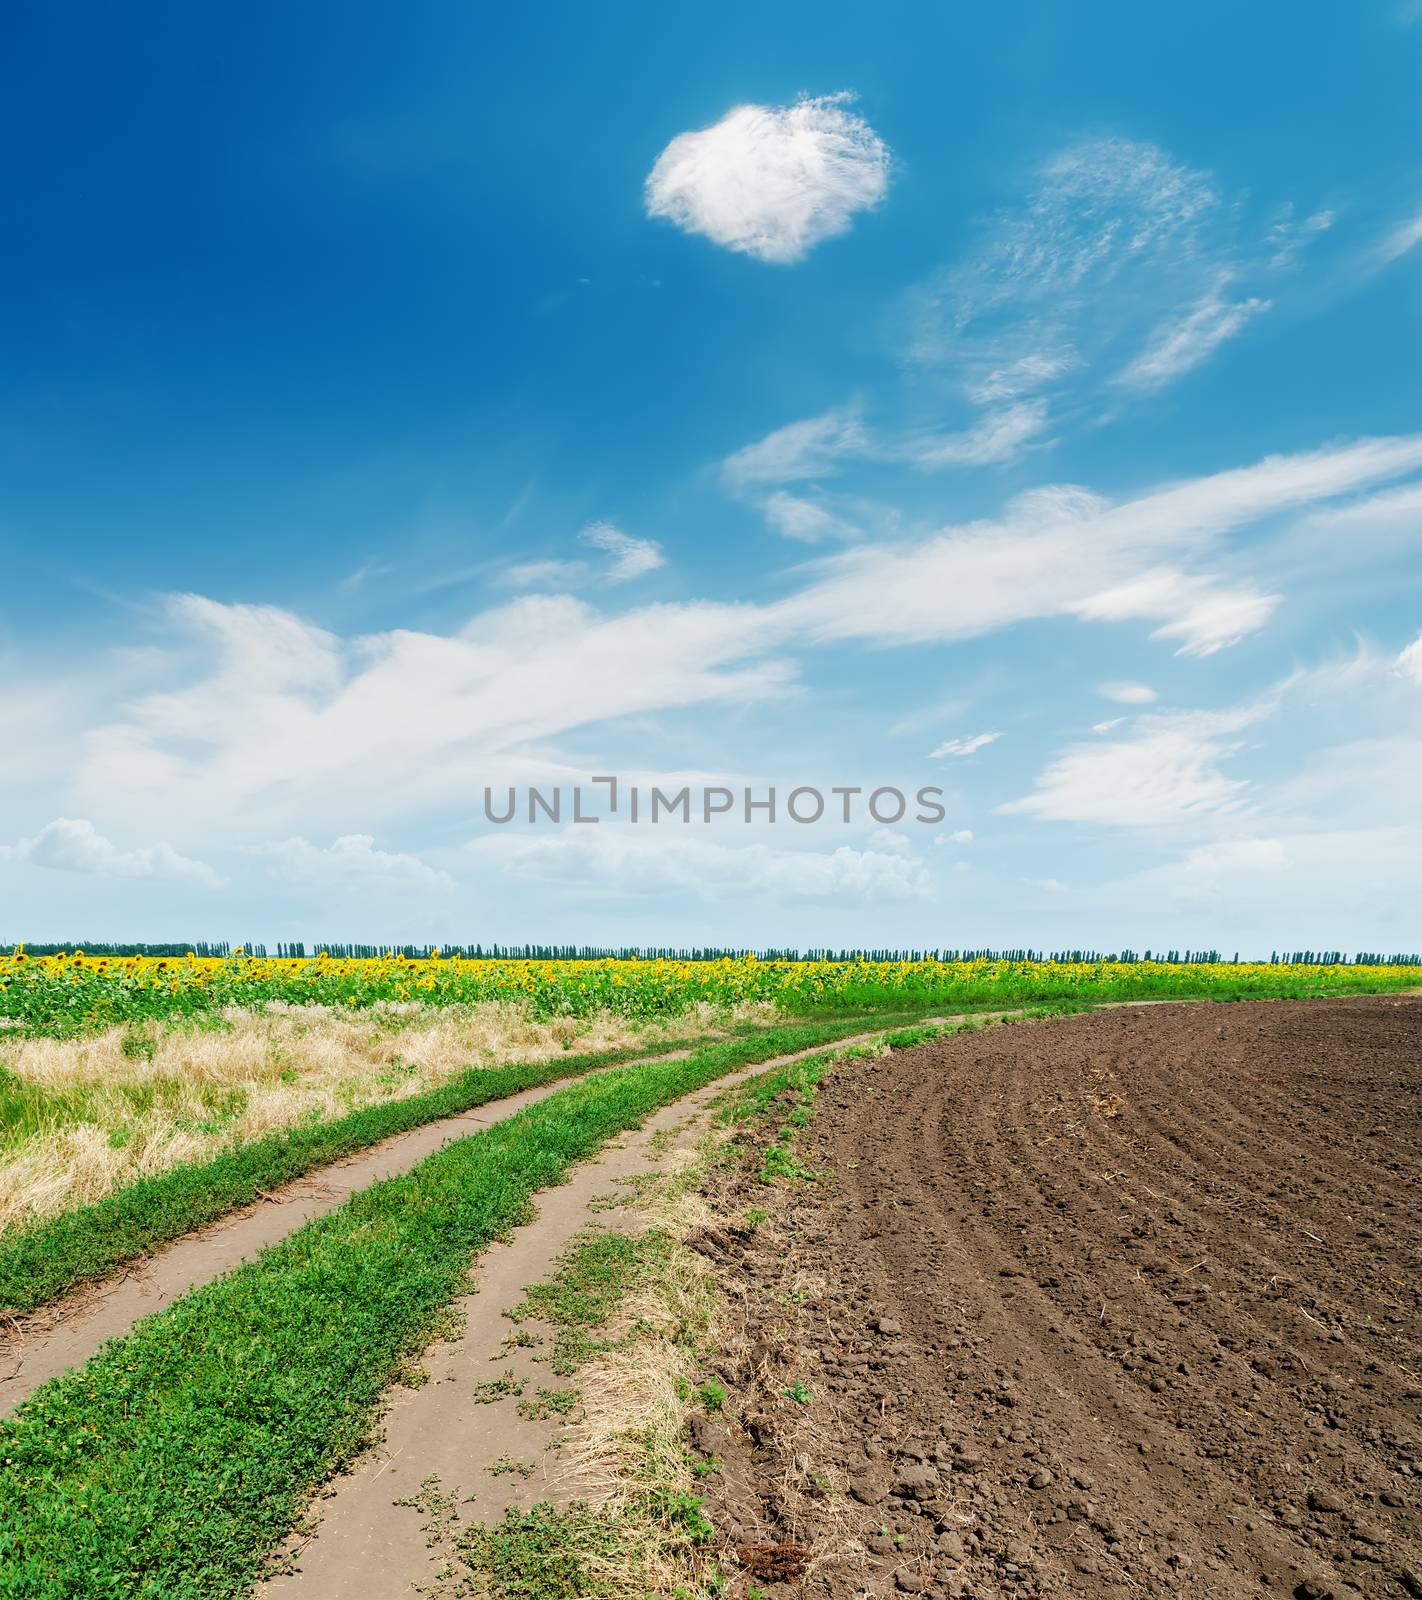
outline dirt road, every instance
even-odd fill
[[[896,1054],[836,1079],[799,1145],[820,1181],[792,1187],[788,1208],[755,1231],[730,1227],[704,1246],[719,1262],[739,1320],[739,1353],[727,1358],[728,1417],[699,1423],[697,1444],[726,1463],[707,1508],[747,1559],[741,1591],[830,1597],[1122,1595],[1422,1597],[1422,1114],[1422,1000],[1391,998],[1117,1010],[1042,1024],[1004,1026]],[[721,1198],[729,1220],[766,1201],[749,1164]]]

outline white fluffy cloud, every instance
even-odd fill
[[[970,756],[1001,738],[1001,732],[991,731],[968,737],[959,737],[943,742],[930,752],[930,758],[939,758],[947,756],[960,757]]]
[[[1,851],[1,856],[43,867],[102,877],[148,880],[207,888],[222,888],[224,880],[206,863],[182,855],[166,842],[125,850],[113,845],[89,820],[63,817],[51,821],[35,835]]]
[[[878,205],[888,190],[889,150],[870,126],[849,108],[850,95],[805,98],[788,107],[738,106],[709,128],[679,134],[663,149],[645,183],[645,203],[648,216],[668,219],[685,231],[766,262],[791,264],[823,240],[847,231],[856,212]]]

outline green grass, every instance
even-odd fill
[[[867,1012],[889,1004],[941,1013],[1048,1006],[1065,1001],[1070,1009],[1112,1002],[1191,1000],[1234,1001],[1268,999],[1308,999],[1414,990],[1418,987],[1417,969],[1337,966],[1299,969],[1265,963],[1118,968],[1106,963],[1076,968],[1050,963],[1003,963],[999,974],[956,981],[893,984],[869,978],[843,981],[826,1001],[791,991],[777,1001],[785,1011],[825,1016],[839,1009]]]
[[[178,1166],[125,1187],[95,1203],[0,1235],[0,1313],[24,1314],[221,1217],[233,1209],[316,1168],[365,1149],[395,1135],[529,1089],[567,1079],[650,1052],[643,1043],[603,1052],[564,1055],[546,1062],[471,1069],[438,1088],[403,1099],[376,1103],[331,1120],[300,1126],[228,1148],[211,1157]],[[650,1048],[657,1054],[706,1042],[694,1038],[659,1042]],[[841,1023],[822,1025],[821,1036],[847,1031]],[[737,1037],[756,1038],[766,1030],[747,1026]]]
[[[775,1110],[782,1118],[777,1137],[766,1146],[759,1178],[766,1183],[782,1177],[812,1178],[813,1174],[800,1160],[795,1150],[796,1137],[813,1114],[819,1083],[834,1066],[846,1060],[875,1054],[873,1046],[852,1046],[846,1049],[831,1050],[795,1061],[758,1076],[725,1095],[719,1110],[719,1121],[732,1125],[765,1119]],[[905,1048],[963,1030],[959,1024],[919,1026],[884,1035],[884,1041],[894,1047]]]
[[[691,1493],[668,1468],[665,1442],[650,1428],[634,1424],[626,1433],[620,1494],[612,1504],[535,1505],[530,1511],[510,1509],[496,1524],[470,1527],[459,1540],[459,1556],[475,1576],[477,1592],[498,1600],[579,1600],[591,1594],[615,1594],[625,1600],[667,1593],[707,1600],[724,1587],[719,1565],[706,1560],[706,1547],[714,1532],[693,1486],[724,1467],[721,1461],[692,1453],[678,1427],[673,1449],[684,1462]],[[525,1300],[507,1314],[516,1318],[535,1317],[552,1327],[555,1356],[569,1372],[610,1345],[602,1331],[615,1319],[627,1291],[659,1277],[674,1252],[686,1249],[654,1227],[636,1234],[588,1230],[574,1239],[550,1279],[529,1289]],[[874,1051],[853,1046],[824,1052],[759,1074],[720,1097],[719,1121],[739,1128],[785,1113],[787,1097],[801,1127],[813,1109],[814,1087],[836,1063]],[[730,1395],[719,1379],[679,1375],[674,1390],[686,1411],[721,1412]],[[893,1036],[906,1048],[958,1029],[928,1025],[901,1030]],[[798,1382],[782,1392],[806,1406],[814,1393]],[[629,1340],[664,1337],[640,1324],[623,1336]],[[689,1331],[678,1325],[677,1339]]]
[[[525,1217],[531,1197],[650,1113],[746,1063],[825,1043],[832,1028],[790,1026],[701,1048],[687,1058],[624,1066],[584,1080],[485,1130],[454,1142],[402,1176],[373,1185],[232,1273],[196,1290],[103,1348],[86,1366],[47,1383],[0,1430],[0,1595],[43,1600],[211,1600],[242,1594],[330,1472],[353,1457],[368,1438],[384,1390],[434,1333],[441,1312],[462,1289],[472,1255]]]
[[[834,1068],[846,1062],[876,1055],[874,1043],[827,1050],[801,1059],[759,1075],[723,1096],[719,1109],[720,1122],[735,1125],[767,1119],[773,1112],[780,1116],[780,1127],[763,1152],[759,1180],[767,1184],[783,1178],[813,1180],[816,1173],[800,1159],[797,1149],[798,1136],[814,1114],[821,1080]],[[908,1049],[940,1038],[980,1028],[987,1023],[922,1024],[886,1032],[880,1041],[892,1049]],[[1059,1015],[1086,1007],[1061,1003],[1026,1014],[1034,1017]],[[752,1227],[766,1215],[753,1207],[747,1218]]]
[[[589,1594],[605,1592],[594,1588],[596,1568],[621,1567],[630,1559],[629,1552],[653,1533],[665,1550],[674,1551],[706,1545],[716,1531],[702,1513],[700,1496],[649,1487],[628,1507],[612,1511],[580,1502],[562,1508],[543,1501],[525,1513],[511,1507],[494,1527],[472,1527],[460,1542],[465,1563],[485,1581],[485,1591],[501,1600],[585,1600]]]
[[[423,1125],[515,1094],[649,1053],[648,1045],[640,1044],[608,1051],[561,1056],[545,1062],[470,1069],[441,1087],[399,1100],[380,1102],[328,1121],[302,1125],[230,1147],[211,1157],[178,1166],[124,1187],[94,1203],[0,1236],[0,1311],[22,1314],[135,1259],[316,1168]],[[684,1039],[650,1047],[658,1054],[699,1042]]]
[[[539,1387],[534,1396],[519,1400],[516,1408],[519,1415],[528,1420],[545,1420],[553,1416],[566,1417],[576,1408],[579,1398],[578,1390],[568,1388],[559,1389]]]
[[[548,1358],[553,1373],[566,1377],[607,1346],[597,1335],[611,1320],[628,1291],[658,1271],[672,1247],[672,1241],[656,1229],[638,1235],[590,1229],[576,1236],[547,1281],[528,1287],[524,1300],[505,1313],[515,1324],[536,1319],[552,1328],[552,1343]]]
[[[523,1381],[510,1371],[506,1371],[495,1378],[476,1383],[473,1392],[473,1397],[476,1403],[485,1404],[493,1403],[505,1398],[522,1396],[524,1386]]]
[[[699,1496],[648,1489],[633,1506],[614,1511],[580,1502],[562,1508],[542,1501],[526,1513],[511,1507],[496,1526],[471,1528],[461,1540],[461,1554],[469,1568],[482,1576],[486,1592],[503,1600],[579,1600],[603,1590],[593,1588],[597,1568],[618,1567],[628,1560],[629,1546],[647,1538],[649,1527],[656,1531],[660,1544],[672,1549],[705,1545],[715,1532],[701,1512]]]

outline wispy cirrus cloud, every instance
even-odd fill
[[[945,741],[929,752],[930,759],[946,757],[965,757],[970,756],[1001,738],[1002,734],[998,731],[990,731],[973,736],[959,737]]]
[[[1071,618],[1086,624],[1141,625],[1185,654],[1209,654],[1264,623],[1277,600],[1250,578],[1247,556],[1225,544],[1232,530],[1422,469],[1422,435],[1264,459],[1248,467],[1173,484],[1116,504],[1074,486],[1055,486],[1010,502],[999,517],[945,527],[930,536],[860,544],[800,568],[783,598],[757,602],[686,601],[607,611],[567,595],[530,595],[479,613],[449,634],[405,629],[349,640],[277,608],[224,604],[192,595],[171,601],[162,642],[146,655],[150,682],[88,727],[69,804],[78,813],[229,841],[312,836],[312,817],[330,834],[348,837],[401,820],[463,812],[489,781],[575,779],[582,766],[559,752],[560,740],[618,719],[782,699],[794,676],[793,656],[828,645],[893,646],[966,640],[1040,619]]]
[[[1004,814],[1034,816],[1045,820],[1125,827],[1166,827],[1203,814],[1234,812],[1242,806],[1246,783],[1225,773],[1223,763],[1241,748],[1240,733],[1264,713],[1258,707],[1229,712],[1158,715],[1139,718],[1129,738],[1071,746],[1043,770],[1032,793],[997,808]]]
[[[1064,349],[1056,351],[1034,351],[966,380],[964,386],[966,396],[976,406],[987,407],[1014,400],[1025,394],[1044,388],[1082,364],[1081,359],[1074,350]]]
[[[1221,246],[1210,233],[1221,202],[1210,178],[1173,160],[1156,145],[1117,137],[1077,141],[1040,164],[1024,201],[994,216],[983,228],[977,248],[922,290],[913,352],[920,360],[959,367],[970,395],[1009,385],[1016,396],[1037,390],[1066,371],[1099,361],[1102,347],[1119,337],[1123,318],[1137,324],[1206,273],[1218,271]]]
[[[1274,558],[1281,566],[1301,560],[1313,566],[1343,546],[1376,556],[1391,552],[1399,557],[1415,548],[1422,525],[1422,484],[1409,483],[1315,510],[1295,524],[1274,551]]]
[[[567,592],[597,582],[616,584],[631,581],[665,565],[665,556],[658,541],[631,536],[608,521],[596,521],[585,526],[578,535],[581,542],[604,553],[607,558],[599,566],[585,560],[545,559],[510,564],[497,575],[495,582],[502,588]]]
[[[721,464],[722,479],[736,491],[824,477],[838,472],[843,461],[867,454],[871,443],[857,406],[844,406],[784,425],[727,457]]]
[[[617,582],[629,581],[663,566],[666,561],[660,545],[652,540],[631,536],[607,521],[596,521],[583,528],[578,537],[585,543],[606,553],[611,559],[606,574],[609,581]]]
[[[1393,670],[1402,677],[1422,687],[1422,634],[1418,639],[1406,647],[1397,657],[1393,665]]]
[[[512,564],[501,571],[496,580],[500,586],[512,589],[548,588],[565,589],[578,587],[588,579],[590,570],[586,562],[555,559],[547,559]]]
[[[844,529],[841,521],[819,503],[784,491],[784,485],[836,477],[855,461],[906,466],[927,473],[951,467],[987,466],[1011,461],[1047,430],[1047,402],[1034,398],[990,410],[962,430],[915,429],[898,431],[870,429],[859,406],[841,407],[782,426],[725,458],[721,464],[722,483],[736,495],[758,501],[770,527],[788,537],[813,541]]]
[[[974,248],[910,294],[910,356],[920,364],[948,370],[957,381],[968,410],[953,426],[892,417],[889,405],[871,427],[862,402],[791,422],[725,458],[722,480],[735,493],[840,474],[853,462],[896,463],[927,471],[998,466],[1053,443],[1058,418],[1119,408],[1123,395],[1157,392],[1198,368],[1272,309],[1272,298],[1258,291],[1292,267],[1308,244],[1333,224],[1332,212],[1317,211],[1299,221],[1287,204],[1253,237],[1245,236],[1238,206],[1226,203],[1212,177],[1176,160],[1154,143],[1101,137],[1072,143],[1037,166],[1022,200],[985,221]]]
[[[1201,930],[1218,929],[1222,917],[1235,916],[1243,929],[1299,927],[1357,916],[1355,940],[1387,927],[1407,946],[1410,910],[1422,885],[1422,840],[1416,826],[1416,794],[1422,791],[1422,740],[1416,733],[1415,681],[1398,668],[1399,656],[1363,643],[1353,655],[1292,672],[1256,701],[1226,713],[1186,713],[1165,720],[1183,743],[1189,807],[1165,821],[1169,801],[1155,806],[1149,779],[1141,775],[1141,757],[1095,773],[1095,784],[1079,783],[1073,800],[1052,766],[1039,778],[1034,801],[1055,786],[1054,802],[1036,811],[1044,820],[1068,820],[1056,814],[1091,815],[1099,825],[1149,833],[1175,856],[1107,887],[1109,897],[1125,892],[1177,919],[1198,912]],[[1120,808],[1089,802],[1124,774],[1140,776]],[[1162,720],[1148,717],[1140,721],[1158,738]]]
[[[1414,435],[1266,459],[1248,467],[1177,483],[1114,506],[1073,486],[1061,486],[1015,501],[998,520],[945,529],[926,539],[856,547],[816,564],[817,580],[778,606],[808,638],[922,641],[974,637],[1031,617],[1066,616],[1097,622],[1147,621],[1183,655],[1210,655],[1265,625],[1280,599],[1243,576],[1201,566],[1226,533],[1275,513],[1327,499],[1422,467],[1422,436]]]
[[[1269,231],[1266,242],[1268,249],[1267,266],[1276,271],[1292,267],[1310,243],[1333,227],[1337,219],[1335,213],[1329,209],[1322,209],[1297,220],[1292,203],[1286,203],[1281,209]]]
[[[1120,704],[1135,705],[1151,704],[1158,699],[1158,693],[1147,685],[1132,681],[1108,681],[1097,685],[1097,693],[1103,697]]]
[[[1353,826],[1387,835],[1413,821],[1415,794],[1422,779],[1422,742],[1413,731],[1407,697],[1413,685],[1422,685],[1421,636],[1395,656],[1362,642],[1352,655],[1296,669],[1248,701],[1223,709],[1146,713],[1100,725],[1101,735],[1129,724],[1129,731],[1107,742],[1071,743],[1043,768],[1031,793],[999,806],[999,811],[1048,821],[1145,830],[1168,828],[1206,842],[1191,847],[1174,865],[1187,874],[1214,878],[1230,872],[1272,871],[1294,863],[1295,845],[1317,860],[1317,846],[1331,832]],[[1287,724],[1291,718],[1312,735],[1308,768],[1282,780],[1240,776],[1230,765],[1258,743],[1265,724]],[[1344,742],[1331,744],[1317,732],[1330,725],[1344,734]]]
[[[821,502],[778,489],[764,500],[761,508],[768,524],[783,537],[812,544],[828,538],[844,538],[852,536],[855,531],[854,525]]]
[[[1114,381],[1126,387],[1145,390],[1160,388],[1204,362],[1225,341],[1236,336],[1252,318],[1270,309],[1270,301],[1255,297],[1230,301],[1220,288],[1209,291],[1181,315],[1165,319],[1150,336],[1144,349],[1115,376]]]
[[[1422,209],[1415,214],[1397,223],[1384,237],[1378,248],[1378,254],[1382,264],[1388,265],[1406,255],[1422,243]]]
[[[970,405],[989,408],[1034,397],[1042,409],[1041,432],[1069,381],[1077,395],[1159,390],[1200,366],[1269,309],[1272,301],[1257,288],[1292,265],[1309,242],[1332,225],[1332,214],[1322,210],[1296,222],[1291,205],[1281,208],[1268,229],[1251,238],[1211,174],[1191,168],[1152,142],[1107,136],[1076,141],[1039,164],[1022,199],[984,222],[975,248],[915,292],[910,352],[917,361],[953,371]]]
[[[903,459],[923,470],[931,471],[952,466],[985,466],[1015,459],[1026,445],[1042,436],[1048,425],[1047,401],[1035,398],[987,411],[967,429],[948,432],[930,432],[913,435],[883,447],[884,459]]]
[[[888,190],[889,150],[865,120],[850,109],[853,95],[841,94],[803,99],[784,107],[738,105],[708,128],[679,134],[662,150],[645,183],[646,214],[671,221],[684,231],[768,263],[787,264],[801,260],[816,244],[848,230],[855,215],[880,203]]]

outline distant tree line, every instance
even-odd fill
[[[236,947],[252,957],[305,958],[324,952],[337,960],[402,955],[409,959],[426,959],[438,949],[443,956],[476,959],[522,960],[665,959],[693,962],[740,958],[752,954],[762,960],[819,961],[1032,961],[1191,964],[1240,964],[1239,951],[1228,958],[1216,950],[1122,951],[1006,949],[894,949],[766,948],[754,951],[746,947],[607,947],[583,945],[385,945],[381,944],[278,942],[272,951],[261,941],[235,946],[227,942],[160,943],[156,944],[80,941],[61,943],[24,943],[25,952],[38,957],[80,950],[91,956],[208,957],[228,957]],[[1385,954],[1361,951],[1352,956],[1338,951],[1272,952],[1268,964],[1405,966],[1422,965],[1422,954]],[[19,946],[0,944],[0,954],[12,954]]]
[[[38,957],[82,951],[85,955],[100,957],[139,956],[162,957],[185,957],[191,953],[201,957],[230,956],[233,947],[226,942],[151,943],[120,943],[78,940],[58,943],[23,942],[22,948],[27,954]],[[0,944],[0,955],[12,955],[21,944]]]

